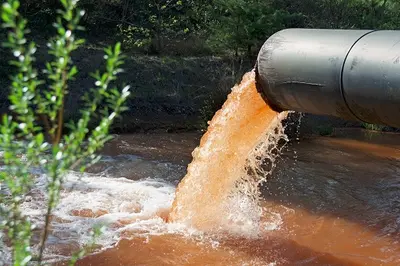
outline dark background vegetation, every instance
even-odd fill
[[[80,72],[76,80],[70,87],[70,93],[67,103],[67,117],[72,118],[76,116],[79,104],[77,100],[85,89],[93,85],[93,81],[89,73],[102,65],[102,47],[121,40],[126,56],[125,73],[121,75],[120,80],[132,86],[133,96],[129,102],[130,109],[114,126],[114,132],[199,130],[206,128],[206,123],[223,103],[232,85],[239,81],[242,74],[253,67],[259,48],[270,35],[283,28],[334,28],[357,29],[398,29],[400,25],[400,1],[395,0],[141,0],[79,0],[78,5],[86,11],[82,24],[87,29],[79,34],[87,40],[85,45],[73,55]],[[59,0],[23,0],[21,7],[22,14],[29,20],[29,26],[32,31],[30,37],[38,43],[37,65],[41,68],[49,57],[45,52],[46,39],[54,34],[53,22],[59,5]],[[323,117],[307,116],[303,125],[314,133],[329,134],[331,127],[342,126],[362,126],[361,124]],[[13,70],[8,64],[8,51],[0,47],[0,88],[1,112],[6,112],[7,100],[8,76]],[[393,129],[363,125],[374,129]],[[0,35],[2,41],[5,36],[4,30]]]

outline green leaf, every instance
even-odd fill
[[[117,42],[115,46],[115,54],[118,55],[120,54],[121,48],[121,43],[119,42]]]
[[[65,9],[68,9],[69,7],[67,0],[60,0],[61,3]]]
[[[12,20],[11,19],[8,14],[7,15],[4,11],[1,15],[2,20],[6,23],[8,23]]]
[[[18,10],[20,6],[20,2],[18,1],[13,1],[13,6],[11,7],[15,10]]]
[[[76,66],[73,66],[70,70],[68,76],[68,78],[71,78],[75,76],[78,72],[78,70]]]
[[[12,6],[7,2],[5,3],[3,3],[1,11],[2,13],[8,15],[12,15],[14,12],[14,10]]]

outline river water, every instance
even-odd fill
[[[226,234],[204,234],[193,229],[175,227],[153,217],[140,220],[122,230],[127,239],[121,241],[112,248],[80,260],[79,265],[400,265],[400,143],[398,134],[369,133],[356,130],[337,131],[336,137],[324,137],[305,139],[288,145],[281,157],[275,172],[262,189],[264,213],[263,220],[266,229],[262,235],[256,238],[243,238]],[[157,206],[161,209],[167,208],[171,202],[175,185],[185,172],[184,167],[189,162],[192,149],[197,145],[199,136],[195,134],[159,134],[157,135],[137,135],[119,136],[113,143],[111,152],[115,159],[126,154],[140,154],[141,157],[132,157],[127,161],[116,159],[119,163],[108,170],[110,183],[119,183],[111,176],[119,176],[124,169],[143,169],[144,176],[129,177],[138,180],[159,178],[168,181],[160,187],[168,191],[161,195]],[[121,194],[116,200],[121,204],[125,201]],[[132,191],[131,197],[135,197],[136,191]],[[105,162],[103,168],[107,169]]]
[[[265,184],[262,190],[263,221],[266,229],[261,237],[255,238],[242,238],[225,234],[208,234],[177,224],[169,224],[165,222],[174,197],[175,189],[179,181],[185,174],[187,165],[191,159],[191,152],[198,145],[200,133],[118,135],[105,147],[103,161],[90,169],[91,173],[81,176],[76,173],[70,173],[68,185],[75,190],[66,189],[59,207],[56,211],[52,234],[50,238],[46,257],[50,263],[65,260],[72,251],[90,240],[89,229],[98,223],[108,227],[99,241],[98,252],[79,261],[77,265],[400,265],[400,143],[398,134],[366,133],[358,130],[337,132],[335,137],[322,137],[307,139],[289,144],[278,161],[278,165],[274,173]],[[25,209],[31,218],[40,224],[41,216],[40,206],[44,202],[29,200],[25,204]],[[36,196],[40,194],[42,184],[39,177],[36,187]]]
[[[322,137],[306,139],[288,144],[279,160],[274,173],[265,184],[262,190],[264,212],[262,219],[265,229],[262,235],[253,238],[234,236],[227,234],[207,234],[182,225],[165,222],[174,197],[176,185],[185,174],[187,165],[191,159],[191,152],[197,145],[200,137],[198,133],[118,135],[103,151],[104,157],[101,163],[90,169],[91,174],[79,175],[72,172],[68,178],[69,187],[63,193],[63,199],[55,214],[53,229],[47,250],[47,261],[62,265],[59,261],[65,260],[72,251],[90,240],[88,232],[95,224],[108,225],[94,253],[79,261],[77,265],[400,265],[400,143],[398,134],[365,133],[355,130],[335,133],[336,137]],[[25,206],[30,216],[40,222],[39,201],[28,201]],[[41,183],[39,178],[36,193],[40,194]]]

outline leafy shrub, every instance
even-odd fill
[[[57,35],[48,42],[48,51],[54,59],[47,63],[44,71],[46,79],[41,81],[38,77],[38,72],[34,67],[36,43],[27,41],[27,20],[22,17],[19,10],[21,3],[17,0],[8,0],[2,5],[1,14],[4,28],[8,31],[7,40],[3,45],[10,50],[14,58],[10,63],[17,71],[11,77],[11,85],[9,97],[11,115],[4,115],[0,127],[0,149],[3,154],[0,173],[0,230],[6,233],[12,250],[12,264],[17,265],[24,265],[35,259],[40,266],[43,261],[43,255],[50,225],[51,214],[58,202],[63,184],[63,179],[67,171],[77,169],[84,171],[86,167],[98,161],[100,157],[94,153],[110,139],[109,133],[110,126],[115,119],[125,108],[124,104],[130,93],[127,85],[121,92],[113,84],[123,62],[119,43],[105,50],[106,69],[102,74],[98,71],[93,74],[95,81],[94,88],[90,89],[83,100],[84,104],[79,121],[68,123],[69,133],[63,135],[64,115],[64,101],[68,91],[68,83],[78,72],[71,59],[71,53],[85,41],[76,38],[75,32],[80,29],[79,22],[84,13],[76,8],[77,0],[60,0],[60,9],[54,25]],[[45,221],[38,250],[32,250],[31,238],[33,225],[21,210],[20,206],[33,184],[35,178],[31,171],[33,167],[39,167],[47,176],[47,207]],[[96,114],[101,114],[100,122],[91,132],[87,127]],[[81,256],[81,252],[74,260]]]

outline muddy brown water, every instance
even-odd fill
[[[259,239],[249,239],[225,235],[213,236],[218,245],[206,241],[174,234],[157,235],[146,238],[130,236],[120,241],[115,247],[87,257],[79,261],[78,265],[400,265],[400,136],[396,134],[384,134],[355,130],[336,133],[336,137],[321,137],[302,140],[298,143],[291,143],[285,150],[272,177],[265,184],[262,190],[264,211],[263,220],[274,220],[275,229],[263,234]],[[192,149],[197,145],[198,134],[179,134],[119,136],[113,144],[124,144],[137,151],[148,146],[150,151],[156,150],[156,155],[142,151],[148,159],[168,160],[175,145],[180,143],[175,159],[185,162]],[[113,154],[126,153],[125,149],[112,149]],[[281,220],[276,224],[278,215]],[[154,142],[154,139],[164,140]]]

